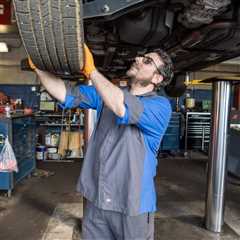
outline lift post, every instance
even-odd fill
[[[231,87],[233,82],[239,81],[239,77],[224,77],[220,78],[216,78],[204,80],[204,82],[213,82],[212,112],[211,140],[211,144],[209,153],[209,157],[207,186],[207,190],[205,206],[205,224],[207,229],[213,232],[218,233],[222,231],[222,227],[224,222],[225,194],[226,179],[227,171],[227,153],[228,137],[230,105]]]

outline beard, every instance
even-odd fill
[[[143,79],[141,80],[135,80],[135,84],[139,84],[140,86],[145,87],[151,84],[152,84],[150,80]]]
[[[128,73],[127,71],[128,80],[128,84],[129,86],[138,84],[139,85],[143,87],[145,87],[151,84],[152,84],[152,78],[150,79],[140,79],[136,78],[136,76],[129,71]]]
[[[137,79],[133,77],[129,77],[128,80],[128,86],[135,85],[137,84],[143,87],[145,87],[151,84],[152,84],[151,80],[143,79]]]

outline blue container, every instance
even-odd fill
[[[36,160],[38,160],[43,161],[47,159],[47,147],[45,146],[37,146],[36,149]]]

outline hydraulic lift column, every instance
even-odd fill
[[[230,107],[231,81],[223,79],[219,79],[215,78],[213,81],[213,96],[212,100],[213,102],[212,117],[211,140],[209,160],[208,171],[208,180],[206,200],[205,213],[205,220],[206,228],[211,231],[216,232],[221,232],[224,221],[224,213],[225,199],[224,195],[226,182],[227,167],[227,149],[228,127],[229,126],[228,122]]]

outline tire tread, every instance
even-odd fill
[[[20,32],[26,50],[34,63],[38,68],[59,74],[74,75],[78,76],[83,66],[83,44],[84,40],[83,35],[82,10],[82,5],[81,1],[77,0],[13,0],[16,13],[16,17]]]

